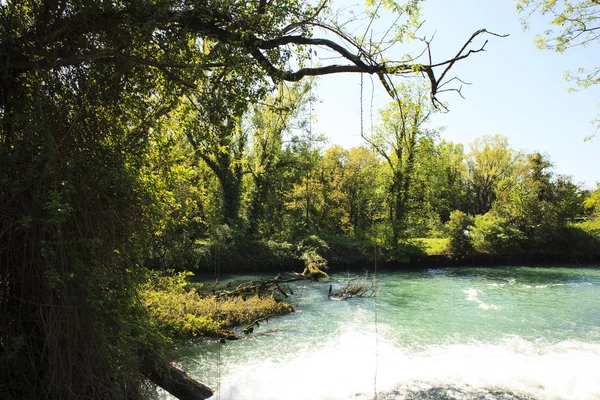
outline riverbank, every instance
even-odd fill
[[[431,251],[426,240],[414,239],[401,243],[394,249],[364,241],[343,237],[323,237],[328,246],[321,250],[321,255],[327,262],[329,272],[367,269],[372,271],[377,263],[378,268],[400,270],[427,268],[471,266],[540,265],[562,264],[581,265],[600,263],[600,248],[588,247],[583,251],[574,244],[570,249],[566,246],[554,251],[525,251],[510,253],[490,253],[474,251],[459,257],[448,254],[439,246]],[[305,265],[294,245],[287,243],[249,241],[239,244],[231,244],[226,250],[215,245],[205,244],[203,250],[204,257],[195,265],[194,272],[213,272],[217,270],[221,273],[257,273],[302,272]]]
[[[268,318],[293,312],[294,308],[289,304],[279,300],[267,289],[262,291],[256,286],[245,293],[235,289],[231,290],[216,291],[216,283],[212,288],[212,292],[201,294],[197,292],[203,285],[188,280],[192,273],[172,273],[166,274],[153,273],[142,289],[142,300],[152,320],[158,329],[170,338],[187,338],[200,336],[221,339],[233,339],[238,336],[230,330],[238,326],[247,326],[248,331],[252,329],[252,325],[258,321],[262,321]]]

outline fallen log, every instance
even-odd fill
[[[243,329],[243,333],[247,335],[248,334],[253,332],[254,326],[259,326],[260,322],[262,322],[273,316],[274,315],[267,315],[267,316],[260,318],[256,320],[247,326]]]
[[[270,280],[265,280],[258,282],[251,281],[242,283],[233,289],[229,290],[218,291],[214,294],[219,297],[236,296],[248,296],[270,294],[270,295],[279,294],[284,298],[289,297],[281,285],[297,281],[310,279],[310,277],[300,274],[294,273],[295,276],[290,278],[282,278],[280,274]],[[294,294],[289,287],[288,285],[288,290],[290,290],[290,294]]]
[[[330,286],[328,297],[343,299],[358,297],[374,297],[378,295],[377,287],[375,281],[370,282],[362,280],[352,279],[343,286],[333,293],[331,284]]]
[[[212,397],[214,393],[212,389],[188,376],[187,373],[169,364],[165,364],[151,370],[144,371],[144,376],[152,382],[165,390],[174,396],[181,400],[203,400]]]

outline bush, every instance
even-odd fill
[[[142,300],[152,319],[160,330],[171,336],[180,337],[205,336],[216,337],[220,331],[242,324],[248,324],[262,318],[274,315],[281,315],[293,311],[293,307],[286,303],[276,301],[273,297],[256,295],[248,298],[219,296],[211,295],[202,297],[194,289],[189,287],[187,277],[194,275],[189,272],[171,273],[167,275],[161,275],[157,273],[152,273],[149,280],[144,286],[142,292]]]
[[[448,244],[446,250],[447,253],[454,258],[461,258],[473,253],[474,249],[471,237],[471,231],[473,223],[473,218],[470,216],[459,210],[455,210],[450,214],[450,218],[446,225],[446,227],[449,237]]]
[[[576,227],[584,231],[591,236],[595,237],[598,240],[600,240],[600,218],[590,220],[580,223],[573,225]]]
[[[583,258],[600,256],[600,221],[588,221],[583,223],[570,225],[554,232],[553,237],[548,249],[551,252],[559,252],[578,259]]]
[[[328,260],[330,264],[337,265],[355,265],[366,262],[368,263],[373,261],[374,257],[374,244],[370,241],[349,236],[326,236],[324,237],[328,244],[328,248],[324,253],[324,257]]]
[[[391,261],[398,262],[402,263],[409,262],[416,258],[420,258],[426,256],[425,245],[421,242],[409,240],[403,240],[398,243],[395,247],[388,249],[383,249],[386,254],[385,258],[387,261]]]
[[[485,214],[476,216],[472,234],[473,245],[478,251],[485,252],[492,254],[511,254],[520,253],[526,238],[523,232],[509,224],[506,219],[499,217],[492,212],[489,212]]]
[[[202,255],[198,263],[197,269],[206,271],[214,270],[216,265],[221,271],[279,271],[288,270],[298,262],[296,255],[296,249],[292,244],[285,242],[278,242],[270,240],[236,240],[232,241],[216,241],[205,243],[199,243],[197,253]]]

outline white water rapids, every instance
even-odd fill
[[[327,300],[327,284],[303,283],[295,289],[298,312],[272,321],[260,329],[276,331],[262,336],[224,344],[201,342],[190,343],[181,349],[179,364],[196,378],[219,390],[212,398],[225,400],[338,399],[559,399],[600,400],[600,268],[530,268],[475,269],[471,268],[407,273],[387,273],[378,275],[381,293],[379,297],[336,302]],[[342,284],[344,276],[336,276]]]

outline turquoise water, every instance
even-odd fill
[[[218,390],[213,399],[546,399],[600,399],[600,268],[568,268],[496,267],[440,269],[415,272],[381,272],[377,274],[378,297],[338,301],[327,299],[329,283],[301,282],[291,286],[295,293],[289,301],[297,307],[297,312],[262,324],[255,332],[266,334],[224,344],[202,340],[190,342],[181,347],[177,363],[199,380]],[[335,274],[334,288],[346,282],[352,274]]]

